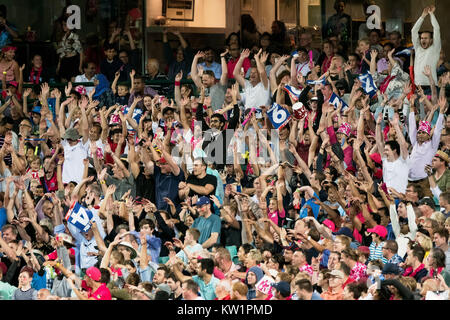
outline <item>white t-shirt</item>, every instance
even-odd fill
[[[383,169],[383,180],[388,188],[392,188],[401,193],[405,193],[407,188],[408,180],[408,175],[409,171],[408,162],[409,156],[407,159],[403,159],[401,155],[398,159],[392,162],[387,161],[387,158],[383,157],[382,159]]]
[[[88,157],[89,145],[88,143],[83,144],[80,140],[75,146],[70,146],[67,140],[62,140],[61,143],[64,149],[64,160],[62,173],[62,177],[63,183],[69,183],[70,181],[74,181],[80,183],[82,179],[84,169],[84,165],[83,160]]]
[[[252,107],[258,108],[263,105],[266,106],[270,105],[270,99],[271,101],[270,92],[270,86],[266,89],[261,81],[255,87],[247,80],[245,80],[245,86],[244,90],[245,98],[245,109],[254,108]]]

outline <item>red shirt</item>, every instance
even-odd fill
[[[233,59],[232,57],[232,59],[228,61],[227,65],[228,73],[228,78],[233,79],[234,79],[233,73],[237,63],[239,60],[239,58]],[[250,60],[247,58],[245,58],[243,62],[242,66],[244,69],[244,76],[247,72],[249,68],[250,70],[251,65]]]
[[[108,136],[107,141],[109,144],[112,152],[116,152],[115,151],[118,145],[117,143],[113,143],[113,141]],[[114,161],[111,155],[110,154],[106,154],[105,159],[105,163],[108,164],[114,164]],[[122,155],[125,149],[126,144],[125,142],[122,146],[120,155],[121,153]]]
[[[112,300],[112,297],[109,288],[108,289],[105,283],[102,283],[100,287],[93,293],[92,294],[90,290],[88,296],[89,298],[93,297],[97,300]]]

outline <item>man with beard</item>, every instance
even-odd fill
[[[430,83],[427,76],[422,73],[426,65],[431,66],[431,74],[435,84],[438,84],[436,66],[440,57],[441,46],[440,27],[434,14],[436,7],[433,5],[424,9],[421,16],[411,30],[412,36],[411,36],[415,51],[414,71],[415,77],[415,84],[418,86],[427,86],[429,90]],[[428,31],[418,32],[423,23],[425,18],[429,13],[433,27],[433,32]]]

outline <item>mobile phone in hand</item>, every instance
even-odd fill
[[[381,189],[387,194],[389,194],[387,188],[386,183],[383,182],[381,186]]]

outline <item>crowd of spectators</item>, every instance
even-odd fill
[[[179,31],[170,31],[179,41],[179,47],[170,47],[167,28],[162,35],[167,72],[162,72],[158,58],[148,58],[145,77],[136,68],[135,32],[115,26],[101,46],[103,59],[84,48],[76,31],[69,30],[61,18],[62,35],[57,46],[57,75],[65,84],[64,90],[50,87],[46,60],[35,54],[29,67],[15,62],[16,48],[7,42],[1,46],[0,73],[2,85],[0,124],[0,300],[426,300],[450,298],[450,186],[449,159],[450,149],[448,109],[450,74],[441,46],[441,34],[434,6],[426,7],[411,31],[413,49],[401,46],[402,35],[394,32],[383,38],[377,30],[369,30],[352,53],[344,1],[336,1],[336,14],[326,23],[322,48],[313,48],[311,32],[306,31],[292,44],[281,21],[274,21],[271,33],[259,34],[251,16],[242,16],[241,30],[228,36],[224,47],[194,50]],[[434,31],[419,32],[423,21],[430,18]],[[71,85],[75,82],[93,82],[94,86]],[[129,47],[118,50],[119,41],[126,41]],[[13,30],[0,19],[7,32]]]

